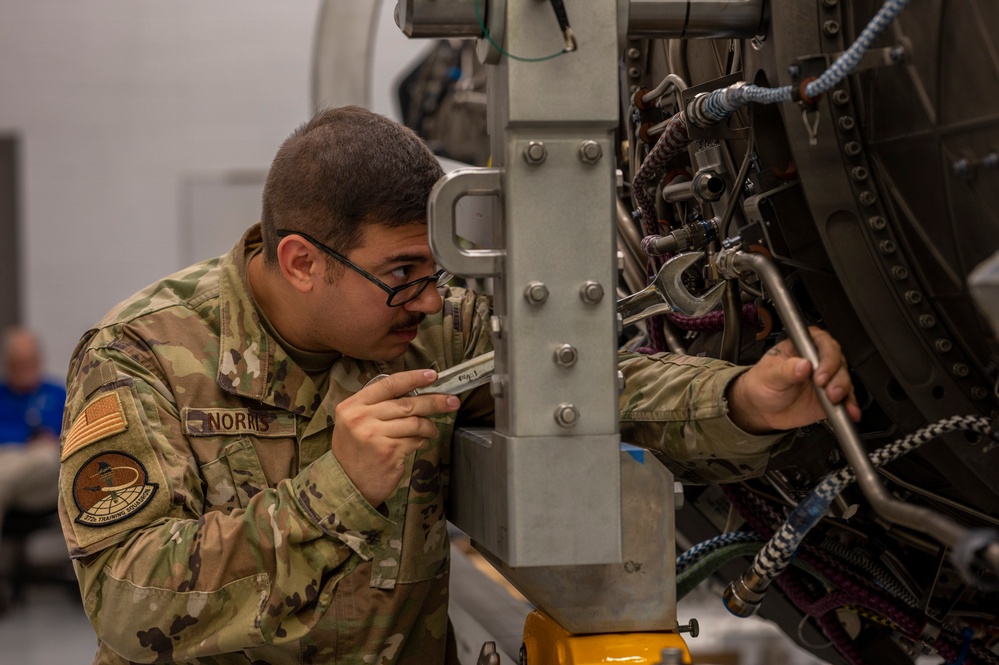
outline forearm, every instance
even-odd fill
[[[726,389],[746,368],[731,365],[715,359],[668,354],[623,356],[619,365],[625,376],[625,389],[620,398],[622,440],[654,451],[666,460],[677,475],[690,483],[729,482],[761,474],[779,442],[786,433],[758,436],[742,430],[730,417]]]

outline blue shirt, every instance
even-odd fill
[[[65,387],[52,383],[44,382],[35,392],[25,394],[12,392],[6,384],[0,384],[0,445],[11,444],[20,445],[46,430],[56,437],[61,433],[62,418],[66,397]]]

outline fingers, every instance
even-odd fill
[[[366,386],[356,394],[364,404],[373,404],[401,397],[415,389],[429,385],[437,378],[437,374],[434,370],[424,369],[399,372],[387,376]]]

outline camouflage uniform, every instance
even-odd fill
[[[438,417],[439,438],[409,459],[401,483],[381,508],[373,508],[360,496],[329,450],[335,406],[379,373],[429,367],[441,369],[490,350],[488,299],[455,288],[446,295],[443,312],[426,318],[418,337],[400,360],[385,364],[339,357],[328,371],[306,372],[267,331],[248,291],[245,263],[260,246],[260,227],[254,226],[228,255],[196,265],[150,286],[115,309],[82,339],[70,368],[62,454],[60,514],[88,614],[100,639],[95,663],[156,662],[241,663],[444,663],[449,637],[447,610],[449,547],[443,511],[455,414]],[[760,470],[774,437],[746,437],[725,418],[723,387],[738,370],[713,361],[634,358],[623,363],[631,385],[642,389],[622,397],[628,423],[659,422],[636,430],[665,442],[666,456],[693,469],[703,466],[697,456],[730,455],[744,447],[743,471]],[[486,389],[464,396],[458,422],[491,417],[492,404]],[[713,452],[693,444],[698,434],[718,436]],[[677,377],[665,381],[659,363],[676,363]],[[722,476],[708,463],[705,479]]]

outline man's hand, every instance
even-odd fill
[[[811,363],[798,355],[792,341],[785,339],[772,348],[748,371],[738,377],[728,389],[729,415],[732,421],[747,432],[754,433],[791,429],[816,422],[826,416],[813,386]],[[819,355],[819,365],[815,372],[815,381],[824,391],[831,403],[838,404],[844,401],[850,417],[856,422],[861,418],[861,413],[839,344],[825,331],[813,327],[809,329]]]
[[[460,403],[457,397],[440,394],[408,396],[409,391],[431,384],[438,375],[432,370],[414,370],[394,374],[367,386],[337,406],[331,446],[334,455],[347,475],[366,500],[376,508],[393,492],[402,477],[406,456],[425,445],[438,434],[436,426],[426,416],[456,411]]]

